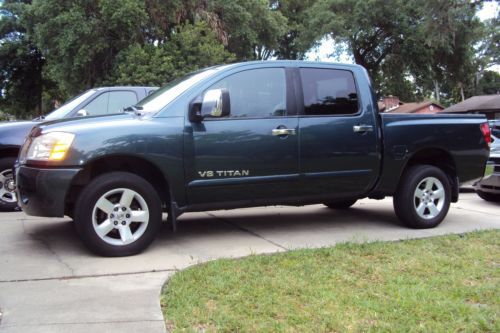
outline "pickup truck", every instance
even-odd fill
[[[135,104],[158,88],[152,87],[133,87],[125,86],[123,87],[104,87],[91,89],[73,98],[57,109],[45,116],[31,121],[6,122],[0,123],[0,211],[13,211],[17,206],[17,198],[15,192],[15,185],[13,179],[12,169],[21,147],[26,137],[32,128],[42,121],[47,121],[59,119],[120,112],[126,107]]]
[[[79,235],[89,249],[103,256],[123,256],[139,253],[153,241],[162,222],[162,213],[166,212],[174,231],[180,213],[268,205],[301,205],[322,203],[333,209],[347,209],[362,197],[378,199],[393,195],[395,214],[408,226],[414,228],[432,228],[445,218],[451,202],[458,201],[460,183],[478,181],[483,177],[489,154],[489,129],[485,117],[476,115],[414,115],[380,114],[367,72],[361,66],[297,61],[269,61],[220,65],[189,74],[170,83],[129,109],[132,113],[75,120],[62,120],[40,124],[33,129],[22,149],[16,169],[19,203],[27,215],[53,217],[70,216]]]

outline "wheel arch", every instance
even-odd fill
[[[430,148],[424,148],[413,153],[406,163],[401,174],[400,181],[407,170],[416,165],[432,165],[442,170],[448,177],[451,187],[452,193],[451,198],[451,202],[455,202],[458,200],[459,190],[459,184],[456,164],[451,154],[442,148],[434,147]]]
[[[74,205],[83,188],[95,178],[103,174],[110,172],[119,171],[132,173],[145,179],[154,187],[158,194],[162,203],[163,209],[168,209],[170,201],[169,182],[158,166],[146,159],[138,156],[122,155],[112,155],[93,160],[85,165],[82,171],[74,178],[66,196],[65,209],[65,214],[71,216],[74,208]]]

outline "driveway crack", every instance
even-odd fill
[[[97,321],[75,322],[51,322],[47,323],[25,324],[16,324],[6,325],[2,327],[30,327],[37,326],[35,327],[44,326],[50,326],[73,325],[89,325],[110,324],[133,323],[137,323],[160,322],[164,321],[161,319],[145,319],[143,320],[140,319],[136,320],[129,320],[107,321]]]
[[[206,212],[204,212],[208,215],[219,220],[224,223],[224,224],[229,225],[241,231],[248,233],[265,241],[273,245],[286,251],[287,251],[291,250],[278,243],[266,238],[263,236],[247,228],[241,226],[227,219],[218,216],[212,213]]]
[[[53,254],[57,261],[69,270],[71,275],[74,275],[74,270],[68,263],[63,260],[57,252],[53,250],[48,241],[31,233],[26,230],[25,222],[24,218],[22,221],[21,219],[23,232],[25,234],[34,240],[37,241],[43,245],[49,252]]]
[[[58,280],[73,280],[93,278],[109,277],[118,276],[136,275],[152,273],[177,272],[180,269],[175,268],[171,269],[157,269],[141,271],[131,272],[118,273],[98,274],[81,275],[61,276],[54,277],[36,278],[18,279],[4,280],[0,280],[0,283],[8,283],[31,282],[49,281]]]

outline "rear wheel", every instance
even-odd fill
[[[15,186],[13,174],[12,169],[14,165],[16,158],[12,157],[6,157],[0,159],[0,211],[14,211],[17,207],[17,196],[15,190]]]
[[[431,228],[437,226],[446,216],[450,206],[451,188],[448,178],[442,170],[436,167],[428,165],[418,165],[410,168],[403,176],[399,186],[394,196],[393,201],[395,212],[399,219],[409,227],[421,229],[424,228]]]
[[[339,201],[324,203],[325,206],[332,209],[347,209],[349,208],[357,202],[356,198],[351,200],[347,200]]]
[[[139,253],[152,243],[161,224],[161,202],[157,193],[150,183],[135,174],[123,172],[112,172],[100,176],[96,178],[84,188],[76,203],[74,216],[76,229],[86,246],[97,254],[105,256],[125,256]]]
[[[493,202],[500,202],[500,194],[494,193],[485,192],[477,190],[476,192],[479,197],[486,201]]]

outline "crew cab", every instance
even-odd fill
[[[139,253],[152,242],[162,221],[162,213],[166,211],[175,231],[178,215],[187,212],[269,205],[301,205],[321,203],[333,209],[347,209],[359,199],[367,197],[377,199],[393,195],[395,214],[408,226],[414,228],[433,228],[445,218],[451,202],[458,201],[459,184],[481,180],[489,154],[487,123],[482,115],[414,115],[380,114],[367,72],[361,66],[297,61],[269,61],[241,63],[211,67],[175,80],[132,107],[133,113],[103,117],[42,123],[33,129],[22,149],[16,169],[19,203],[28,215],[52,217],[71,216],[82,240],[92,251],[105,256],[121,256]]]
[[[38,118],[32,121],[26,121],[6,122],[0,123],[0,211],[13,211],[17,206],[17,198],[15,192],[15,184],[13,178],[12,170],[15,160],[26,137],[32,128],[42,121],[48,121],[67,118],[100,115],[122,112],[123,108],[135,104],[158,88],[154,87],[137,87],[125,86],[123,87],[104,87],[91,89],[73,98],[60,107],[43,117]]]

